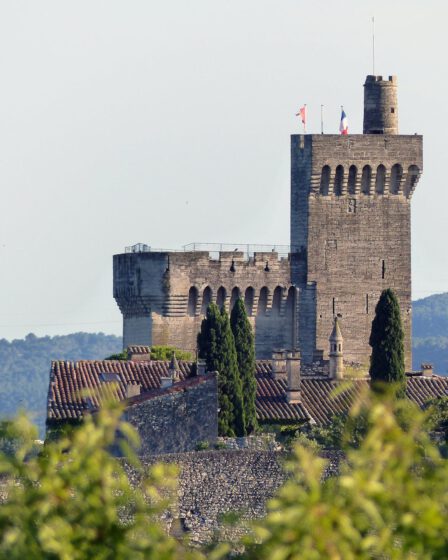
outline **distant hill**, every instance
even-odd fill
[[[433,363],[436,372],[441,374],[448,375],[448,293],[443,293],[430,296],[426,298],[413,302],[413,369],[419,369],[421,363],[426,361]]]
[[[68,335],[49,337],[37,337],[33,334],[28,334],[24,339],[9,341],[0,339],[0,417],[14,415],[18,409],[25,409],[39,427],[42,437],[45,421],[47,395],[51,360],[59,359],[75,361],[81,359],[102,359],[112,354],[122,350],[122,344],[121,337],[99,333],[84,333],[80,332]]]

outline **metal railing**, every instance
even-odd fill
[[[279,258],[287,258],[291,249],[289,245],[248,244],[246,243],[211,243],[195,242],[184,245],[181,250],[165,249],[153,248],[145,243],[138,243],[131,246],[125,247],[125,253],[160,252],[208,252],[211,259],[218,259],[221,252],[237,252],[242,253],[247,258],[253,257],[255,253],[277,253]]]

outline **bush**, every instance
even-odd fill
[[[346,460],[341,463],[339,475],[323,479],[327,462],[299,444],[288,466],[291,477],[269,504],[266,518],[256,523],[253,537],[246,540],[248,547],[246,558],[261,560],[315,559],[320,560],[368,560],[378,558],[408,559],[412,558],[443,559],[448,556],[448,537],[445,529],[448,522],[448,462],[442,458],[437,448],[430,440],[426,427],[427,417],[415,406],[384,394],[380,398],[373,396],[366,407],[367,431],[359,446],[346,448]],[[361,412],[357,403],[349,414],[354,420]]]
[[[3,475],[3,489],[8,497],[0,508],[0,558],[44,560],[84,560],[90,558],[109,560],[145,559],[170,560],[181,558],[203,558],[200,554],[186,549],[179,543],[167,535],[156,519],[168,507],[160,492],[175,492],[175,480],[173,467],[159,465],[154,467],[139,491],[132,487],[120,463],[108,451],[116,442],[117,431],[128,438],[121,442],[128,459],[137,469],[141,468],[128,442],[137,445],[137,436],[131,427],[120,420],[124,409],[115,405],[92,416],[87,416],[81,427],[46,445],[43,452],[26,460],[33,448],[35,430],[24,416],[4,428],[4,434],[20,444],[13,454],[0,454],[0,471]]]

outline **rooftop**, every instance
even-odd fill
[[[169,361],[120,361],[104,360],[102,361],[80,361],[76,362],[58,361],[52,362],[47,408],[47,417],[49,421],[79,420],[87,410],[100,406],[104,395],[121,400],[126,400],[128,385],[141,385],[141,394],[136,400],[157,396],[161,386],[161,377],[168,377]],[[256,399],[257,417],[260,422],[296,422],[307,421],[320,425],[328,423],[333,415],[347,410],[355,397],[369,384],[368,378],[354,379],[349,384],[346,380],[334,381],[323,375],[301,376],[301,402],[297,404],[288,403],[286,399],[286,379],[273,379],[271,361],[257,361],[256,377],[257,381],[257,395]],[[415,374],[408,375],[406,392],[410,400],[421,406],[430,399],[441,396],[448,396],[448,378],[436,375],[426,376]],[[179,384],[175,384],[169,389],[173,391],[184,388],[182,384],[199,383],[201,377],[190,377],[193,363],[179,361]],[[114,391],[106,390],[104,379],[110,378],[110,374],[114,374],[117,384]],[[342,383],[348,384],[347,390],[334,397],[333,390]],[[93,393],[86,398],[85,390],[89,390]]]

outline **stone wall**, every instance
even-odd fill
[[[208,374],[207,376],[194,378],[181,383],[178,389],[175,384],[169,389],[161,390],[159,395],[141,400],[132,398],[125,412],[125,419],[137,429],[141,440],[140,454],[157,453],[168,453],[194,450],[199,442],[207,442],[213,445],[218,435],[218,412],[217,379],[215,374]]]
[[[344,341],[344,355],[346,359],[367,364],[370,353],[368,342],[376,304],[382,289],[394,288],[400,303],[405,334],[406,368],[411,368],[411,271],[410,200],[422,169],[422,136],[366,135],[347,136],[325,135],[294,135],[292,139],[291,236],[293,248],[303,253],[301,260],[306,263],[306,278],[299,269],[292,268],[293,279],[304,293],[301,299],[300,314],[305,313],[308,322],[315,330],[315,349],[327,356],[328,342],[334,316],[339,313]],[[305,362],[311,357],[310,339],[301,323],[300,334]],[[314,314],[315,327],[311,319]]]
[[[238,296],[245,300],[249,318],[256,335],[256,349],[258,358],[270,357],[273,348],[292,347],[297,334],[294,326],[298,299],[290,282],[290,264],[288,258],[280,258],[276,252],[257,253],[248,259],[242,252],[221,252],[218,259],[213,259],[207,251],[168,253],[148,252],[114,255],[114,296],[123,314],[124,347],[134,344],[174,346],[189,351],[195,351],[197,335],[209,301],[224,305],[229,312]]]
[[[218,534],[222,537],[235,537],[247,532],[248,521],[263,517],[266,512],[266,503],[286,480],[288,476],[283,467],[287,455],[281,452],[265,451],[229,451],[213,451],[145,457],[142,463],[147,467],[159,462],[176,464],[179,468],[178,502],[174,517],[181,521],[180,525],[189,535],[193,542],[207,543]],[[235,512],[241,514],[241,520],[234,529],[226,528],[223,517],[226,513]],[[330,461],[325,476],[336,472],[340,455],[333,453],[323,453]],[[127,466],[132,481],[137,485],[139,476]],[[171,526],[172,518],[168,517],[167,524]]]

